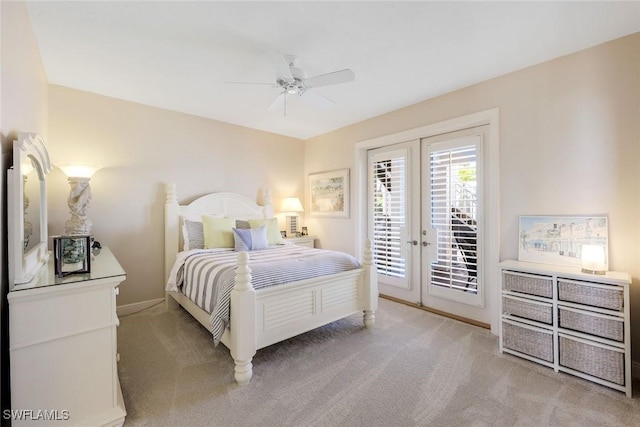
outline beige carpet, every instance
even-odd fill
[[[507,355],[499,355],[497,338],[486,330],[386,300],[381,300],[375,328],[362,328],[360,316],[354,316],[258,351],[254,359],[254,376],[249,386],[239,387],[233,381],[233,362],[225,346],[214,347],[209,333],[182,309],[166,311],[162,305],[121,318],[118,339],[120,356],[119,371],[127,412],[125,427],[142,426],[640,426],[640,400],[626,398],[622,393]]]

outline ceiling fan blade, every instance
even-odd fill
[[[266,85],[274,87],[276,87],[278,86],[273,83],[269,83],[255,82],[249,82],[231,81],[226,81],[225,84],[235,84],[254,85]]]
[[[283,55],[278,54],[274,52],[268,52],[268,55],[276,70],[277,76],[281,79],[289,83],[293,83],[295,80],[293,75],[290,69],[288,62]]]
[[[353,71],[349,69],[342,70],[320,75],[307,78],[302,81],[304,87],[308,88],[312,88],[329,85],[351,82],[355,79],[355,75]]]
[[[333,107],[336,102],[324,96],[310,90],[305,90],[300,96],[303,101],[312,106],[321,108],[325,109],[329,109]]]
[[[285,103],[285,101],[286,93],[283,91],[278,94],[267,107],[266,110],[269,112],[273,111],[280,108],[284,107]]]

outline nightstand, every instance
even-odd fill
[[[305,246],[313,248],[315,247],[315,242],[316,236],[314,236],[308,235],[310,236],[292,237],[288,237],[284,239],[287,242],[302,246]]]

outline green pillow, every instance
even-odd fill
[[[204,238],[204,249],[219,248],[234,248],[234,239],[232,229],[235,225],[235,220],[231,218],[218,218],[206,215],[202,215],[202,219]]]
[[[280,232],[277,218],[271,218],[269,219],[249,219],[249,223],[252,228],[258,228],[262,226],[267,226],[267,238],[269,245],[285,244]]]

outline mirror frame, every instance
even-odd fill
[[[21,284],[30,282],[43,265],[47,263],[49,256],[48,248],[47,217],[47,190],[46,175],[51,172],[52,167],[44,139],[40,135],[33,133],[19,133],[18,139],[13,141],[13,166],[7,171],[8,199],[8,225],[9,283],[10,289],[17,284]],[[28,251],[24,253],[24,194],[23,165],[27,158],[31,160],[33,166],[37,171],[40,182],[40,241]]]

